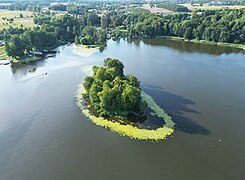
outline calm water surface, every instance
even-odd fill
[[[139,40],[122,41],[118,42],[109,41],[108,45],[103,51],[87,52],[73,46],[60,47],[60,52],[55,58],[51,58],[28,65],[18,65],[0,66],[0,180],[55,179],[63,180],[71,179],[102,180],[115,179],[119,180],[132,179],[149,179],[188,180],[192,179],[207,180],[238,180],[245,179],[245,58],[244,53],[234,49],[214,46],[197,45],[181,42],[148,39],[143,41]],[[156,143],[133,140],[120,136],[93,124],[83,116],[75,104],[74,93],[85,76],[90,73],[92,65],[101,65],[106,57],[119,58],[124,62],[126,73],[134,73],[141,81],[143,90],[153,96],[157,103],[164,107],[177,124],[175,133],[167,140]]]

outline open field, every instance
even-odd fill
[[[7,28],[11,26],[14,27],[20,27],[22,24],[25,27],[30,27],[34,26],[33,19],[33,12],[29,11],[8,11],[2,10],[4,11],[0,11],[0,29],[5,28]],[[10,23],[10,22],[6,20],[11,18],[15,18],[14,19],[13,23]],[[20,14],[23,14],[23,18],[20,18]]]
[[[189,3],[185,4],[179,4],[186,7],[191,10],[199,10],[197,9],[204,10],[211,10],[226,9],[238,9],[245,8],[245,6],[238,6],[240,5],[234,6],[220,6],[222,5],[218,6],[214,6],[207,4],[205,4],[202,6],[194,4],[192,5]]]
[[[51,7],[53,5],[59,5],[57,4],[65,5],[69,5],[69,3],[67,2],[54,2],[50,3]]]
[[[140,8],[148,10],[152,13],[173,13],[173,12],[164,8],[159,8],[155,7],[155,6],[151,8],[149,4],[146,4],[144,5]]]

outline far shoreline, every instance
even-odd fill
[[[241,44],[228,43],[218,42],[209,41],[201,40],[194,39],[190,40],[180,37],[174,36],[157,36],[151,39],[163,39],[182,42],[187,42],[195,44],[214,45],[222,47],[229,47],[242,50],[245,51],[245,45]],[[8,60],[12,63],[17,63],[24,64],[34,62],[45,59],[45,56],[41,57],[35,56],[25,58],[15,59],[14,59],[3,54],[2,56],[6,57],[4,58],[0,58],[0,62],[1,60],[5,61]],[[104,47],[108,46],[107,45],[107,43],[103,44],[96,44],[86,45],[78,44],[75,46],[89,49],[96,49]],[[69,43],[63,43],[51,48],[46,48],[52,51],[63,45],[68,45],[73,44],[75,43],[71,43],[67,42]],[[137,37],[135,38],[127,38],[130,39],[148,39],[148,37]]]
[[[221,46],[226,47],[230,47],[238,49],[243,50],[245,51],[245,43],[244,45],[242,44],[227,43],[221,42],[217,42],[202,40],[193,39],[191,40],[180,37],[174,36],[156,36],[155,39],[159,39],[158,38],[162,39],[166,39],[176,41],[180,41],[189,42],[194,44],[198,44],[213,45]]]

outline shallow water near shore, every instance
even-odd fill
[[[109,41],[104,50],[97,50],[92,52],[75,48],[73,45],[60,47],[56,57],[26,65],[10,65],[0,66],[0,180],[53,179],[99,179],[103,180],[112,179],[124,180],[129,179],[153,179],[184,180],[195,179],[224,180],[228,179],[239,180],[245,178],[245,133],[245,59],[244,52],[230,48],[156,39],[147,39],[143,40],[133,40]],[[92,65],[101,65],[106,57],[118,58],[125,64],[125,74],[132,73],[136,75],[141,82],[143,91],[152,96],[157,103],[164,108],[177,124],[174,134],[165,141],[156,143],[133,140],[127,137],[122,137],[105,129],[92,124],[82,113],[76,105],[75,92],[85,76],[91,73]]]

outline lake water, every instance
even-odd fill
[[[192,179],[205,180],[238,180],[245,179],[245,60],[244,53],[236,49],[179,42],[165,40],[147,39],[115,42],[110,40],[107,47],[102,51],[85,51],[72,45],[59,48],[60,52],[55,58],[51,58],[28,65],[12,65],[0,66],[0,180],[54,179],[65,180],[70,179],[103,180],[114,179],[118,180],[133,179],[138,180],[149,179],[188,180]],[[135,140],[123,137],[95,125],[81,114],[75,103],[74,93],[85,76],[90,73],[92,65],[101,65],[106,57],[118,58],[123,61],[125,68],[125,73],[134,73],[142,83],[142,89],[153,97],[157,103],[165,109],[177,124],[174,134],[165,141],[155,143]]]

